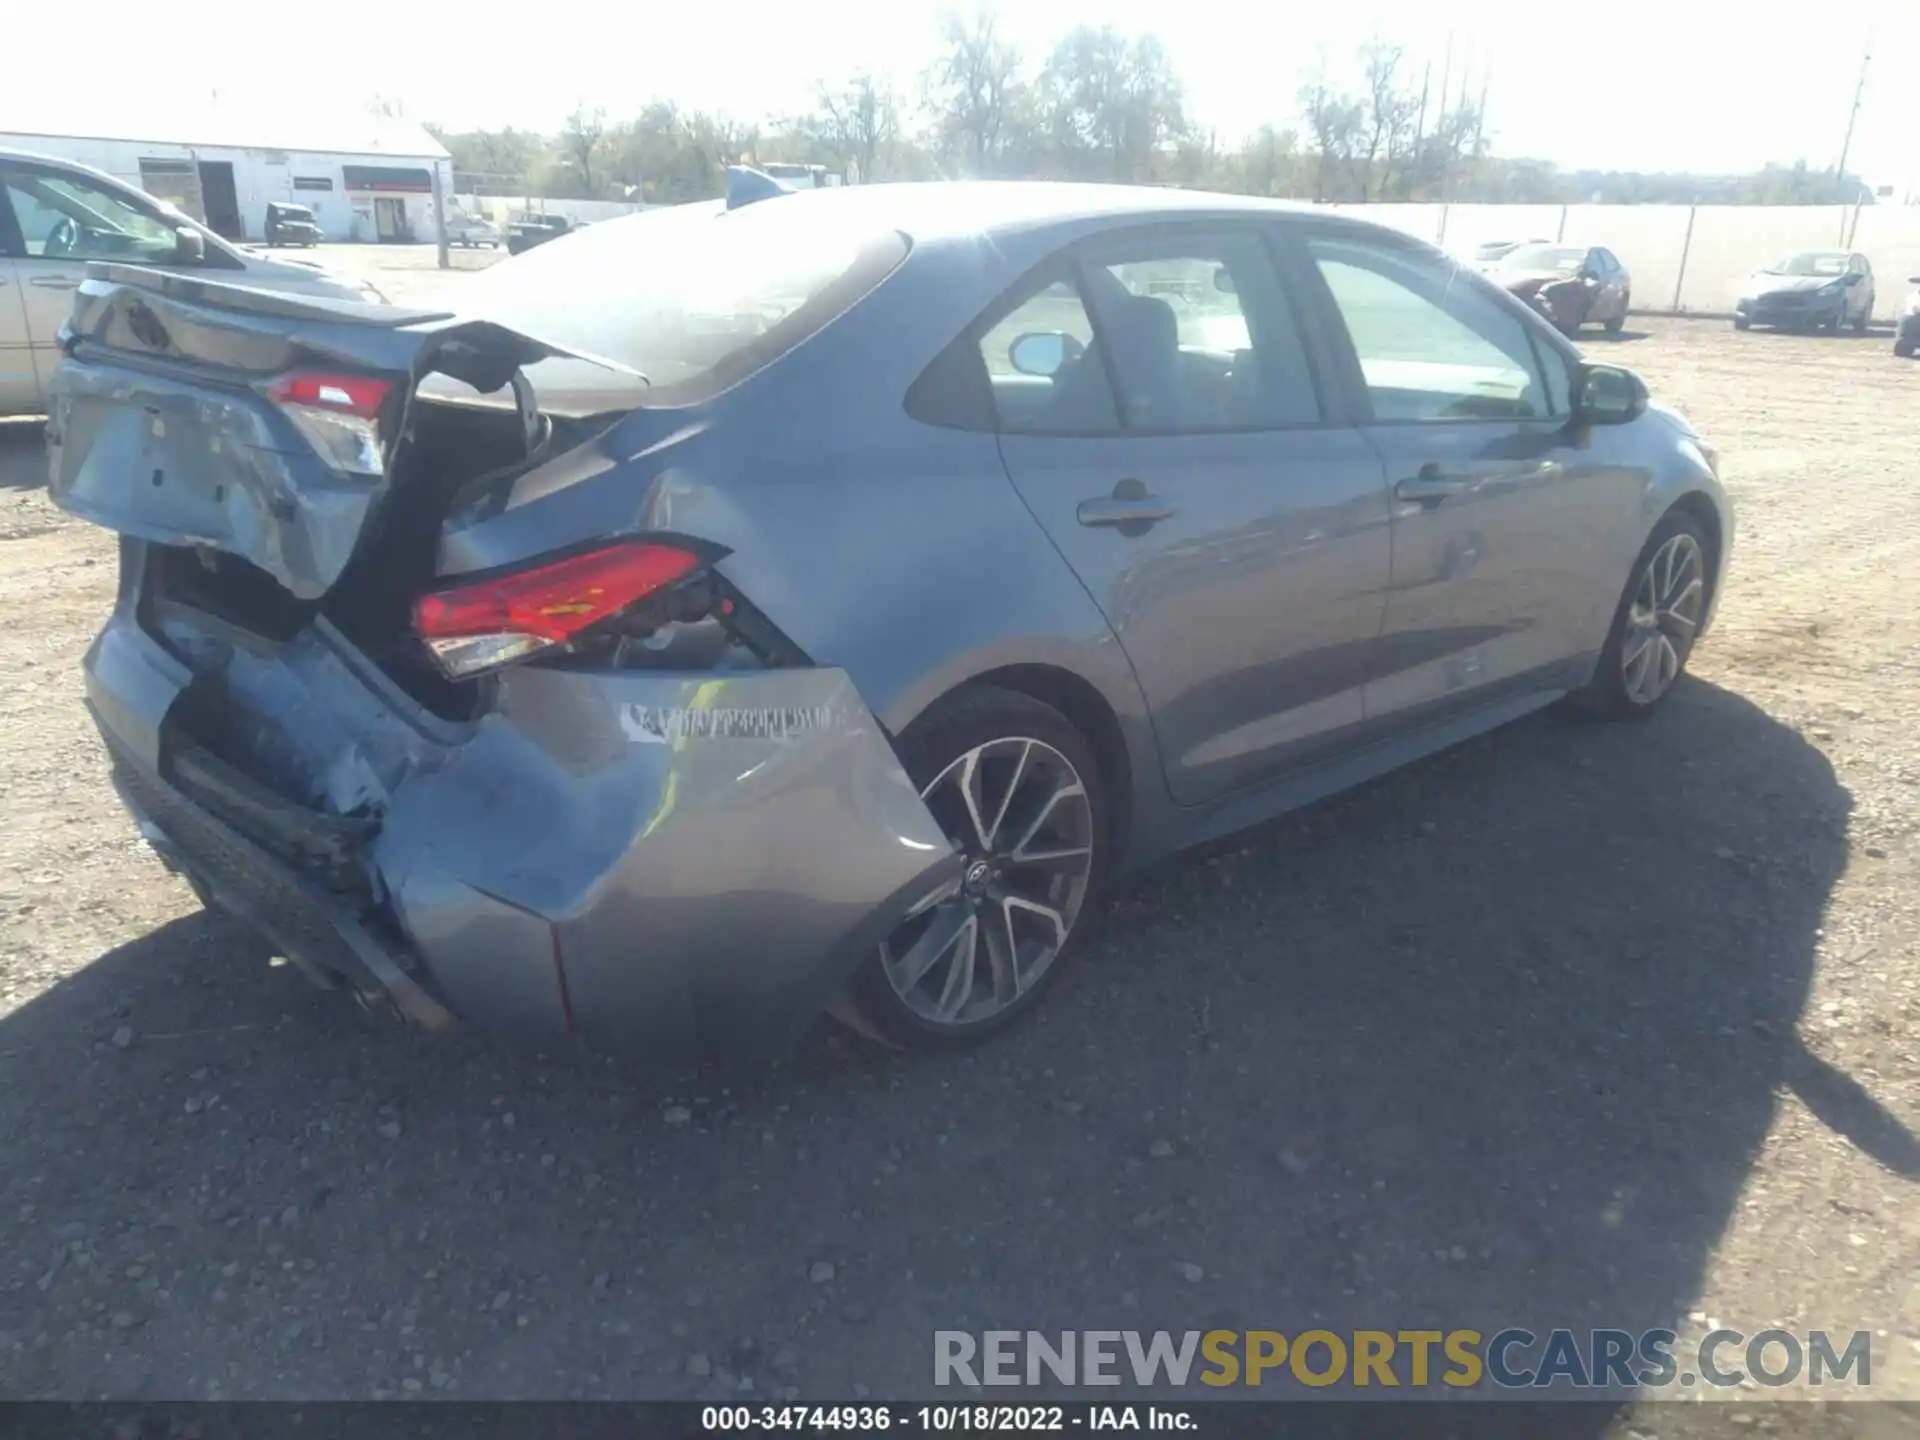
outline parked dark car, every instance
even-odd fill
[[[1920,351],[1920,274],[1910,277],[1909,283],[1912,287],[1899,323],[1894,344],[1894,354],[1902,358],[1910,358]]]
[[[1601,323],[1609,333],[1617,333],[1623,328],[1631,300],[1631,276],[1622,264],[1607,248],[1530,243],[1507,253],[1491,276],[1513,295],[1530,303],[1563,334],[1573,335],[1586,323]]]
[[[48,426],[54,503],[121,536],[118,603],[84,660],[86,701],[141,834],[214,905],[244,917],[283,956],[412,1014],[650,1049],[760,1055],[795,1039],[825,1008],[897,1046],[967,1043],[1032,1010],[1116,878],[1568,698],[1599,717],[1648,716],[1672,693],[1713,612],[1734,534],[1713,446],[1625,369],[1588,360],[1525,307],[1420,240],[1345,216],[1235,196],[1141,187],[978,182],[839,187],[625,217],[470,278],[458,314],[292,299],[121,265],[96,265],[76,297]],[[1688,746],[1684,731],[1645,725],[1624,745]]]
[[[1849,325],[1859,333],[1867,330],[1875,303],[1875,281],[1866,255],[1843,251],[1806,251],[1784,257],[1748,276],[1736,305],[1732,326],[1743,331],[1756,324],[1785,329],[1840,329]]]
[[[312,211],[308,206],[273,201],[267,207],[265,226],[265,242],[269,247],[285,245],[314,246],[321,242],[323,236]]]
[[[517,255],[577,228],[571,225],[566,217],[555,215],[526,216],[509,223],[506,239],[506,247],[510,255]]]

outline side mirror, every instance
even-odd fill
[[[176,229],[176,248],[174,257],[175,263],[196,265],[205,262],[205,247],[204,238],[198,230],[183,226]]]
[[[1920,286],[1920,275],[1909,276],[1908,284],[1909,283],[1916,286]]]
[[[1574,377],[1572,402],[1574,419],[1578,422],[1593,425],[1628,423],[1646,412],[1650,398],[1646,385],[1636,374],[1622,367],[1583,361]]]
[[[1238,293],[1233,276],[1226,266],[1222,265],[1216,267],[1213,276],[1213,288],[1218,292],[1231,295]]]
[[[1021,335],[1012,342],[1008,351],[1009,362],[1018,373],[1039,377],[1053,377],[1084,349],[1077,340],[1061,332],[1030,332]]]

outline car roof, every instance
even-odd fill
[[[1073,221],[1134,218],[1148,219],[1235,215],[1326,214],[1324,208],[1251,196],[1149,186],[1042,181],[949,181],[876,184],[801,190],[776,198],[781,205],[832,207],[858,219],[906,233],[917,241],[1031,228]]]

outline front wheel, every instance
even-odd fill
[[[1707,540],[1699,522],[1683,512],[1670,512],[1653,531],[1634,565],[1591,682],[1572,697],[1579,708],[1606,719],[1632,719],[1650,715],[1665,699],[1684,670],[1705,615],[1710,581]]]
[[[1627,318],[1631,300],[1630,293],[1622,298],[1620,309],[1618,314],[1604,323],[1604,330],[1611,335],[1618,335],[1623,331]]]
[[[843,1016],[862,1032],[902,1049],[942,1049],[971,1044],[1011,1022],[1033,1005],[1067,958],[1103,885],[1110,854],[1109,814],[1102,776],[1087,741],[1059,711],[1025,694],[983,686],[962,695],[907,731],[899,745],[909,776],[965,865],[960,878],[925,898],[854,975]]]
[[[1751,323],[1749,319],[1744,316],[1736,315],[1732,321],[1733,328],[1738,331],[1745,331],[1749,329]]]
[[[1861,334],[1867,333],[1870,324],[1871,314],[1871,307],[1865,307],[1853,322],[1853,327],[1856,333]]]
[[[1912,358],[1916,352],[1915,342],[1902,338],[1897,338],[1894,343],[1893,348],[1894,355],[1899,358]]]

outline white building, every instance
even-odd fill
[[[163,198],[231,240],[261,240],[269,201],[308,205],[328,241],[433,241],[437,235],[432,172],[438,168],[443,196],[452,193],[452,158],[419,124],[370,114],[319,115],[305,99],[291,96],[284,108],[246,109],[214,100],[197,106],[189,99],[127,115],[111,114],[96,100],[61,114],[20,114],[0,93],[0,146],[76,160]]]

